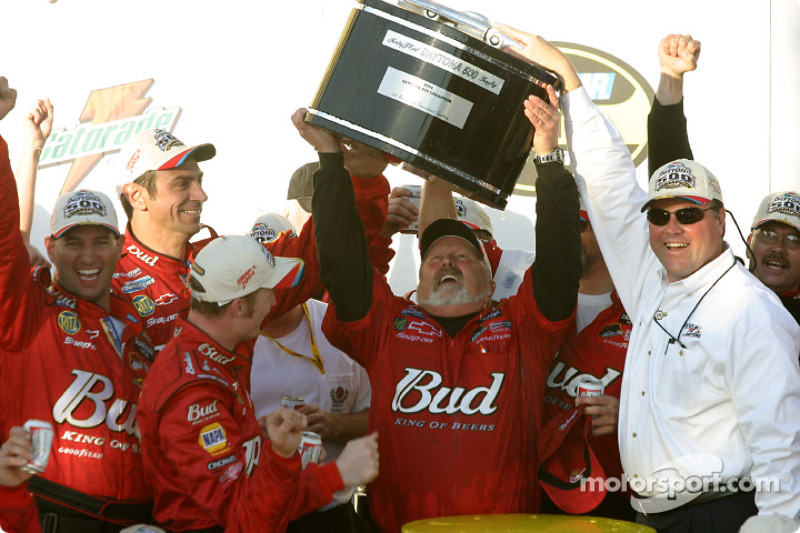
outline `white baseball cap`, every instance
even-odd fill
[[[491,220],[486,210],[479,204],[473,200],[465,197],[459,197],[454,200],[458,219],[469,227],[474,230],[486,230],[489,234],[493,234],[493,230]]]
[[[188,147],[168,131],[161,129],[147,129],[130,138],[121,149],[119,157],[121,174],[120,183],[132,182],[146,172],[152,170],[167,170],[176,168],[185,162],[190,156],[198,162],[205,161],[214,157],[216,153],[215,147],[209,143]]]
[[[722,204],[722,197],[721,188],[718,181],[710,171],[700,164],[694,161],[686,159],[679,159],[664,165],[654,172],[649,182],[647,201],[641,209],[643,213],[653,201],[672,198],[679,198],[699,204],[705,204],[717,199]]]
[[[203,291],[192,290],[192,297],[202,302],[214,302],[223,305],[235,299],[243,297],[261,288],[280,289],[294,287],[301,279],[305,264],[301,259],[293,258],[274,257],[269,251],[251,237],[246,235],[232,235],[215,238],[199,252],[191,266],[190,276],[202,285]]]
[[[89,190],[80,190],[62,194],[57,200],[51,215],[50,228],[52,238],[57,239],[74,227],[82,225],[99,225],[107,228],[119,236],[118,222],[115,210],[108,196],[101,192]]]
[[[768,194],[762,201],[754,218],[751,230],[754,230],[763,224],[770,221],[777,221],[788,225],[800,231],[800,193],[792,191],[784,191]]]
[[[261,215],[256,219],[249,233],[256,241],[263,243],[270,242],[277,239],[281,233],[288,231],[293,233],[290,235],[296,236],[295,228],[292,224],[286,217],[274,212],[269,212]]]

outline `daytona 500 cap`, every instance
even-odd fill
[[[686,159],[679,159],[664,165],[654,172],[649,182],[647,201],[641,209],[643,213],[653,201],[672,198],[679,198],[701,205],[717,200],[722,204],[722,197],[721,188],[718,181],[710,171],[700,164],[694,161]]]
[[[276,240],[280,234],[287,231],[291,231],[294,236],[295,229],[291,222],[286,217],[274,212],[269,212],[261,215],[256,219],[249,233],[250,236],[260,243],[267,243]]]
[[[261,288],[278,289],[294,287],[300,281],[304,268],[304,262],[297,258],[275,257],[253,238],[247,235],[231,235],[214,239],[199,252],[191,266],[190,276],[202,286],[203,290],[192,289],[192,298],[205,302],[215,302],[222,306],[237,298],[241,298]]]
[[[115,210],[108,196],[101,192],[89,190],[79,190],[60,195],[51,214],[50,229],[52,238],[57,239],[72,228],[82,225],[95,225],[104,226],[119,236],[118,222]]]
[[[785,191],[768,194],[762,201],[754,218],[751,230],[755,230],[764,223],[772,221],[780,222],[788,225],[800,231],[800,193],[792,191]]]
[[[188,147],[168,131],[161,129],[147,129],[130,138],[120,151],[119,160],[121,164],[121,176],[120,183],[126,183],[134,181],[147,171],[153,171],[174,169],[182,164],[190,157],[198,162],[205,161],[214,157],[216,153],[215,147],[209,143]]]

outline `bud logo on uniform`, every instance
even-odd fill
[[[490,386],[480,386],[469,389],[462,387],[453,387],[441,386],[443,382],[442,375],[435,371],[410,368],[405,368],[406,376],[397,384],[392,406],[393,412],[410,413],[419,413],[426,410],[433,414],[462,414],[471,415],[475,414],[490,415],[497,411],[498,407],[495,402],[500,393],[505,376],[503,373],[492,373],[492,382]]]
[[[88,174],[106,154],[118,151],[123,144],[133,135],[145,129],[154,128],[173,129],[182,111],[179,107],[155,109],[143,113],[153,100],[145,95],[154,83],[153,78],[92,91],[79,118],[79,124],[71,128],[52,132],[45,145],[41,155],[39,167],[44,168],[63,163],[74,161],[61,190],[61,194],[75,189]]]
[[[570,59],[578,72],[583,86],[593,101],[608,118],[616,125],[630,152],[635,165],[640,165],[647,157],[647,118],[654,93],[653,89],[641,74],[621,59],[601,50],[580,44],[565,42],[553,42]],[[514,194],[530,196],[535,195],[536,172],[532,164],[527,164],[514,188]],[[559,141],[560,147],[566,150],[566,139],[563,129]]]
[[[568,369],[564,362],[558,361],[552,368],[548,376],[546,383],[547,388],[564,390],[570,396],[574,398],[577,396],[577,388],[579,383],[583,378],[588,377],[600,380],[606,390],[615,381],[623,374],[620,372],[607,366],[605,375],[600,378],[588,373],[581,373],[579,369],[571,366]],[[561,381],[557,380],[561,377]],[[563,371],[563,378],[561,376]]]
[[[217,405],[218,400],[215,400],[210,403],[205,405],[197,403],[189,405],[187,420],[190,422],[194,422],[211,416],[219,413]]]
[[[53,419],[59,424],[67,423],[78,428],[94,428],[104,423],[111,431],[119,433],[124,432],[130,435],[138,435],[136,416],[137,406],[129,401],[115,398],[109,407],[106,403],[114,397],[114,385],[109,378],[100,374],[73,369],[74,381],[55,403],[52,412]],[[94,405],[94,409],[86,409],[87,404]],[[120,420],[127,411],[125,421]]]
[[[214,347],[207,343],[203,343],[198,349],[199,352],[207,357],[213,361],[217,362],[224,365],[234,361],[234,356],[225,356],[218,352]]]

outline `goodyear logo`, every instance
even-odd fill
[[[62,311],[58,316],[57,322],[60,328],[66,333],[72,335],[76,334],[81,329],[81,325],[77,313],[70,311]]]
[[[204,450],[213,455],[217,455],[225,452],[229,450],[226,433],[221,424],[216,422],[202,427],[200,431],[200,435],[198,441],[200,445]]]
[[[145,295],[139,295],[133,298],[132,302],[135,308],[141,317],[145,317],[150,315],[154,313],[155,308],[155,304],[152,299]]]
[[[654,91],[643,76],[624,61],[604,51],[579,44],[566,42],[554,42],[556,46],[567,55],[575,67],[588,94],[604,114],[616,125],[630,152],[635,165],[640,165],[647,157],[647,120]],[[534,164],[527,164],[520,175],[513,194],[535,196],[535,186],[536,174]],[[558,142],[562,149],[566,150],[566,140],[563,128]]]

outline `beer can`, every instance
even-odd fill
[[[23,427],[30,433],[32,444],[32,459],[25,465],[20,468],[23,470],[35,474],[43,473],[47,466],[54,436],[54,431],[52,426],[49,422],[32,419],[26,422]]]
[[[422,187],[419,185],[402,185],[402,187],[407,189],[412,192],[412,196],[406,198],[418,209],[420,208],[421,192]],[[412,234],[417,234],[418,230],[418,221],[415,221],[407,227],[399,230],[401,233]]]
[[[305,406],[305,400],[303,396],[299,396],[283,395],[282,397],[281,404],[282,406],[293,410],[297,410]]]
[[[604,386],[601,380],[598,379],[591,376],[584,376],[579,381],[577,387],[577,397],[588,396],[600,396],[604,394]]]
[[[305,469],[308,463],[318,463],[322,448],[322,441],[320,435],[316,433],[307,431],[303,433],[298,451],[300,453],[301,457],[302,468]]]

